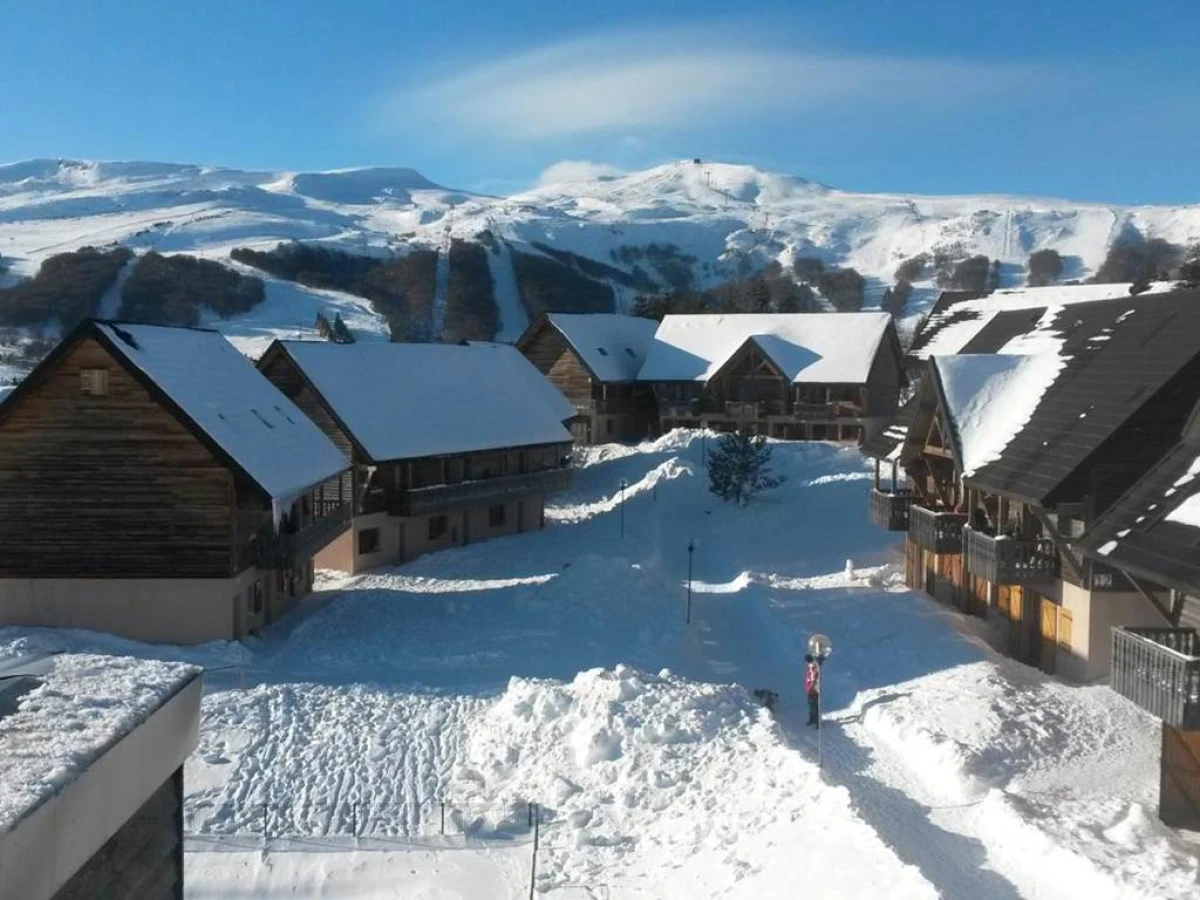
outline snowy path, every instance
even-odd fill
[[[499,313],[499,325],[495,340],[503,342],[515,342],[529,325],[529,316],[520,298],[510,248],[506,242],[498,241],[499,253],[488,251],[488,261],[494,287],[494,294]]]
[[[102,319],[113,320],[117,319],[122,300],[121,294],[125,285],[137,264],[140,257],[133,255],[121,268],[115,281],[101,297],[97,307],[97,317]]]

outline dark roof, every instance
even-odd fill
[[[1200,529],[1179,522],[1167,521],[1167,517],[1183,502],[1200,491],[1200,478],[1189,477],[1189,472],[1200,455],[1200,444],[1185,437],[1111,506],[1075,544],[1076,548],[1104,562],[1163,585],[1200,596]]]
[[[1064,340],[1060,352],[1067,363],[1044,394],[1032,416],[995,462],[984,465],[965,481],[972,486],[1027,502],[1040,503],[1086,461],[1099,447],[1200,354],[1200,291],[1182,291],[1150,298],[1132,297],[1067,306],[1055,318],[1049,329]],[[1180,420],[1175,435],[1183,428]]]
[[[1016,337],[1030,333],[1036,326],[1046,311],[1046,307],[1003,311],[995,314],[960,350],[959,354],[980,354],[999,353],[1008,342]]]
[[[918,392],[914,391],[907,401],[901,406],[896,415],[891,418],[883,429],[864,442],[860,449],[864,455],[878,459],[887,459],[905,440],[917,408]]]
[[[977,299],[986,296],[986,292],[955,291],[944,290],[940,294],[913,337],[910,348],[910,353],[916,353],[926,346],[942,329],[956,321],[979,318],[980,313],[973,311],[965,311],[954,319],[955,313],[950,312],[955,305],[966,300]]]

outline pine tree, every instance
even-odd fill
[[[711,492],[725,500],[735,501],[740,506],[745,506],[751,499],[762,491],[777,487],[785,482],[785,477],[772,475],[769,470],[771,451],[763,435],[750,436],[739,431],[722,435],[715,450],[709,452],[709,486]]]

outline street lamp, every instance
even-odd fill
[[[625,529],[624,492],[627,486],[627,479],[621,479],[619,484],[620,496],[619,500],[620,510],[620,538],[624,539]]]
[[[688,553],[687,600],[685,624],[690,625],[690,619],[692,600],[692,584],[693,556],[695,548],[694,540],[690,539],[687,547]]]
[[[810,636],[807,645],[807,653],[813,657],[817,664],[820,672],[817,695],[817,726],[818,748],[818,769],[822,769],[823,755],[823,728],[821,722],[821,695],[823,691],[823,663],[832,653],[832,640],[827,636],[820,633],[815,633]]]

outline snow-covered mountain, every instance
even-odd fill
[[[46,257],[83,246],[120,243],[139,251],[196,254],[242,268],[228,258],[235,246],[268,249],[283,240],[319,242],[361,255],[394,256],[421,247],[445,251],[453,238],[486,242],[499,312],[499,337],[512,339],[528,321],[512,271],[512,251],[544,255],[547,247],[573,253],[669,287],[684,268],[700,286],[718,283],[778,261],[787,267],[798,257],[818,257],[828,265],[851,266],[867,277],[867,307],[876,303],[903,259],[941,249],[1000,260],[1003,286],[1023,284],[1025,263],[1031,251],[1052,247],[1065,257],[1063,279],[1084,278],[1096,269],[1113,241],[1132,232],[1186,246],[1200,239],[1200,206],[1132,207],[1004,196],[942,197],[849,193],[799,178],[743,166],[687,160],[627,174],[560,183],[504,198],[445,188],[406,168],[369,168],[310,173],[253,171],[168,163],[34,160],[0,166],[0,259],[8,268],[7,281],[34,274]],[[220,327],[244,338],[310,328],[317,310],[340,312],[355,332],[385,334],[387,328],[365,299],[333,291],[319,291],[267,278],[267,303]],[[639,289],[612,271],[590,274],[613,285],[618,309],[629,302]],[[906,313],[917,314],[935,293],[929,282],[919,283]],[[435,290],[445,293],[444,270]]]

